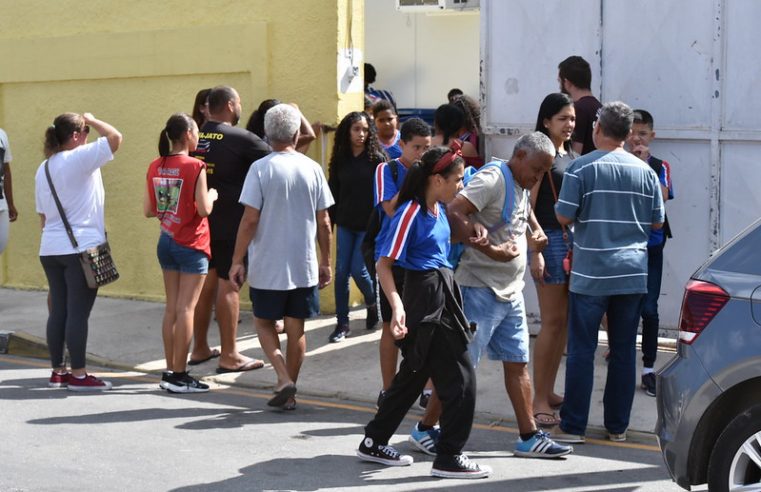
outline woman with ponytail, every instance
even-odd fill
[[[95,118],[92,114],[65,113],[56,117],[51,125],[45,131],[44,148],[45,161],[39,166],[35,178],[36,211],[40,214],[42,227],[40,259],[49,284],[49,315],[46,331],[47,341],[53,370],[49,382],[49,387],[67,387],[72,391],[103,391],[111,388],[111,384],[86,373],[86,349],[89,317],[98,290],[89,288],[79,260],[79,252],[106,242],[104,218],[104,190],[100,168],[112,160],[122,141],[122,135],[111,125]],[[50,179],[78,244],[76,250],[69,237],[49,184]],[[87,143],[90,127],[101,135],[95,142]],[[68,371],[64,357],[64,347],[68,348],[71,361],[71,372]]]
[[[356,453],[361,459],[390,466],[408,466],[414,461],[410,455],[402,455],[387,443],[423,389],[428,379],[432,380],[442,406],[441,427],[436,444],[436,455],[431,474],[442,478],[481,478],[490,475],[489,467],[470,462],[462,451],[471,431],[475,402],[475,373],[467,349],[470,333],[468,324],[462,311],[461,297],[448,258],[450,246],[450,231],[444,204],[454,199],[463,186],[464,162],[457,143],[452,148],[434,147],[423,155],[421,161],[410,168],[400,191],[394,216],[389,226],[377,265],[378,277],[392,307],[391,329],[394,337],[401,342],[403,360],[374,418],[365,428],[365,435]],[[403,298],[398,294],[391,269],[395,262],[405,270]]]
[[[216,189],[207,189],[205,163],[188,155],[195,150],[198,143],[198,127],[190,114],[176,113],[171,116],[160,134],[158,148],[160,156],[150,164],[147,174],[147,184],[144,197],[144,212],[146,217],[159,217],[161,232],[157,248],[158,260],[162,270],[166,297],[166,306],[162,324],[162,332],[167,369],[162,375],[160,386],[172,393],[192,393],[209,391],[209,386],[188,375],[186,364],[193,327],[193,315],[208,269],[210,253],[210,232],[207,218],[217,197]]]

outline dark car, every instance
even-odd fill
[[[678,353],[657,373],[657,398],[658,418],[656,430],[666,465],[673,479],[687,490],[693,485],[708,483],[710,492],[733,490],[761,491],[761,219],[715,253],[693,275],[686,286],[680,315]]]

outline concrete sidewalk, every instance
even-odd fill
[[[334,316],[325,316],[307,322],[307,354],[298,383],[299,394],[374,403],[381,385],[378,358],[379,330],[369,332],[364,329],[364,309],[351,313],[352,334],[343,342],[331,345],[327,340],[334,327]],[[90,319],[88,347],[92,364],[128,370],[157,373],[165,367],[161,335],[163,304],[125,299],[98,297]],[[46,292],[0,289],[0,331],[14,332],[15,346],[19,345],[19,338],[44,346],[47,313]],[[514,422],[515,417],[505,391],[501,364],[484,358],[478,369],[477,415],[481,421]],[[260,388],[271,388],[275,381],[274,372],[269,364],[257,371],[219,375],[215,373],[216,359],[192,368],[194,374],[216,382]],[[595,361],[595,382],[590,411],[589,434],[602,435],[603,417],[602,397],[607,367],[602,355],[606,347],[601,343]],[[648,433],[653,432],[657,418],[655,399],[638,389],[635,394],[630,430]],[[239,348],[245,355],[266,360],[258,343],[251,311],[241,313],[238,337]],[[664,339],[660,347],[656,367],[663,365],[673,356],[673,343]],[[561,395],[564,379],[564,361],[556,382]],[[218,332],[213,326],[210,330],[210,343],[218,347]]]

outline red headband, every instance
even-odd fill
[[[457,158],[462,156],[461,147],[462,149],[462,143],[458,140],[451,140],[449,151],[444,154],[436,163],[434,166],[431,174],[437,174],[451,165],[453,161]]]

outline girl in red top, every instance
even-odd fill
[[[145,217],[158,217],[161,224],[161,233],[157,249],[157,256],[162,269],[166,298],[166,305],[162,326],[167,371],[163,373],[160,386],[168,391],[177,393],[206,392],[210,388],[187,374],[186,363],[193,325],[193,314],[207,273],[210,254],[210,234],[207,218],[217,197],[216,189],[207,189],[205,165],[202,161],[189,157],[189,152],[195,151],[198,141],[198,128],[194,120],[186,113],[176,113],[170,117],[161,133],[158,146],[160,157],[151,163],[148,170],[144,207]]]

